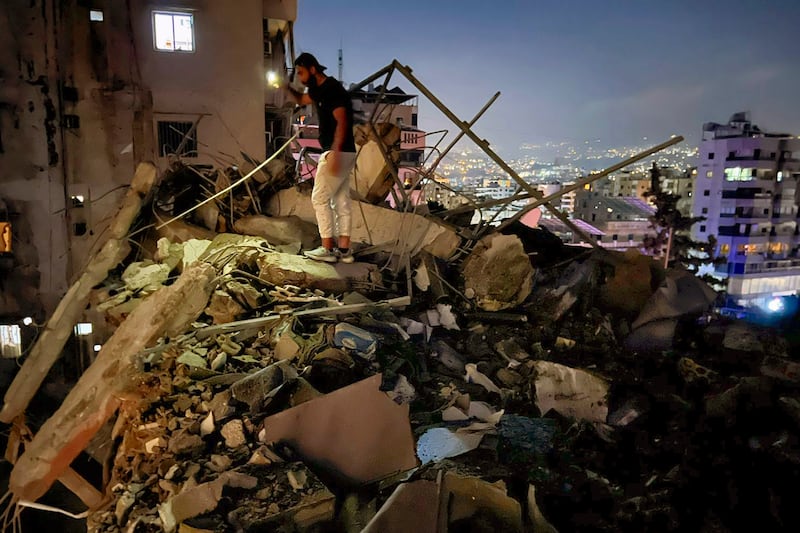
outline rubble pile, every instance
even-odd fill
[[[282,218],[249,212],[256,196],[232,203],[235,221],[216,213],[202,231],[187,224],[183,235],[145,232],[136,260],[123,262],[89,297],[91,310],[116,329],[62,408],[42,427],[19,459],[10,484],[18,499],[37,499],[92,438],[109,452],[99,497],[86,519],[90,532],[293,531],[404,532],[413,527],[425,531],[797,531],[800,521],[793,497],[800,467],[800,366],[774,331],[707,314],[716,294],[688,272],[662,268],[645,255],[566,247],[545,232],[516,224],[461,246],[457,233],[439,220],[364,203],[355,264],[319,264],[296,254],[314,245],[307,193],[292,187],[258,203]]]

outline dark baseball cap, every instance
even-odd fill
[[[306,68],[315,67],[318,72],[326,71],[326,67],[320,64],[316,58],[310,53],[302,53],[296,58],[294,62],[294,66],[301,66]]]

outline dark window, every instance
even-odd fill
[[[710,190],[704,190],[704,191],[703,195],[706,196],[710,196]]]
[[[759,149],[754,149],[753,159],[756,160],[760,159],[761,155],[761,150]]]
[[[161,157],[165,157],[172,154],[184,157],[197,157],[197,146],[196,129],[192,131],[193,122],[159,121],[157,125],[158,133],[159,152]],[[191,136],[187,134],[191,131]],[[177,152],[180,147],[180,153]]]
[[[736,152],[734,151],[730,151],[728,155],[728,159],[734,159],[736,156]]]
[[[594,213],[592,213],[591,218],[592,221],[595,221],[596,219],[596,214]]]
[[[715,159],[714,158],[714,155],[716,155],[712,152],[711,151],[708,155],[708,159],[711,160]]]
[[[412,113],[411,118],[411,124],[413,127],[417,127],[418,125],[418,114],[416,113]]]
[[[612,240],[615,241],[619,240],[618,239],[618,235],[617,234],[613,234],[612,236]]]
[[[767,215],[768,213],[769,215],[769,209],[763,209],[763,214]]]
[[[628,240],[631,241],[634,239],[634,235],[632,234],[628,234]]]
[[[73,227],[73,235],[78,236],[82,236],[86,234],[87,232],[87,224],[84,222],[77,222],[72,225]]]
[[[703,208],[702,209],[702,214],[706,214],[708,213],[708,209],[709,208],[705,207]]]
[[[701,225],[700,228],[700,232],[706,232],[706,227],[705,225]]]

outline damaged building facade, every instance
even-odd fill
[[[53,309],[108,228],[108,224],[131,179],[136,162],[150,160],[163,170],[177,155],[199,164],[235,164],[245,155],[259,161],[274,149],[273,141],[288,128],[289,115],[283,111],[284,93],[268,83],[271,76],[285,77],[288,35],[297,12],[297,0],[244,0],[231,10],[225,1],[102,1],[8,0],[0,5],[0,171],[3,184],[0,197],[3,224],[9,222],[14,249],[3,253],[3,286],[0,316],[9,324],[29,316],[39,322]]]

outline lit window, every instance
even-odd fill
[[[12,252],[12,228],[10,222],[0,222],[0,253],[8,253]]]
[[[14,324],[10,325],[0,325],[0,355],[4,358],[13,358],[20,357],[22,353],[21,334],[21,330],[18,324]]]
[[[153,15],[154,41],[156,50],[163,51],[173,51],[194,52],[194,44],[193,15],[189,13],[165,12],[155,11]]]
[[[90,11],[90,21],[95,22],[102,22],[104,19],[104,15],[102,10],[92,9]]]
[[[710,170],[706,171],[706,178],[712,178],[713,176],[713,170]]]
[[[75,334],[79,336],[85,336],[89,335],[93,332],[92,323],[78,323],[74,329]]]

